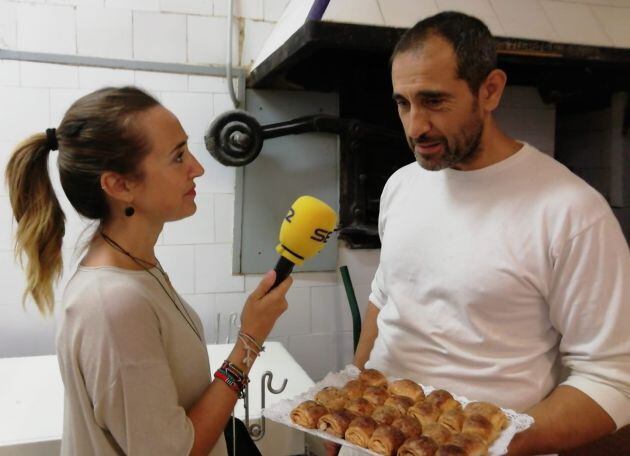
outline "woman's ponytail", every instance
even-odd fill
[[[6,169],[6,180],[9,188],[10,202],[17,225],[15,253],[23,266],[26,256],[26,274],[27,284],[24,296],[24,302],[28,295],[32,296],[40,311],[44,315],[51,314],[54,308],[53,282],[59,278],[62,270],[62,256],[61,249],[65,228],[65,217],[52,186],[48,170],[48,159],[50,148],[50,141],[46,134],[42,133],[32,136],[19,144],[11,156]]]

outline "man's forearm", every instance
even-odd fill
[[[526,412],[535,419],[534,425],[525,431],[516,435],[509,448],[509,455],[514,456],[544,454],[555,453],[582,445],[615,431],[616,425],[610,416],[594,401],[587,395],[579,390],[570,386],[559,386],[545,399]]]
[[[376,321],[378,316],[379,310],[375,305],[369,302],[362,323],[362,328],[353,363],[357,366],[362,369],[369,358],[376,338],[378,334],[378,330]]]

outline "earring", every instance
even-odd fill
[[[130,217],[134,215],[135,211],[135,209],[131,206],[129,206],[124,209],[125,216]]]

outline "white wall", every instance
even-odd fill
[[[26,135],[57,125],[70,103],[80,96],[103,85],[136,84],[150,91],[179,116],[192,141],[192,149],[207,171],[197,186],[198,213],[190,219],[167,225],[159,241],[157,253],[177,288],[196,309],[203,320],[207,339],[225,341],[228,314],[239,311],[248,293],[258,282],[259,276],[232,276],[230,272],[234,197],[234,170],[220,165],[211,158],[202,145],[203,131],[214,116],[231,107],[224,78],[0,60],[0,166],[3,170],[12,147]],[[225,57],[225,8],[227,1],[90,0],[0,1],[0,48],[66,54],[201,64],[208,63],[222,64]],[[294,286],[289,294],[290,307],[272,333],[272,338],[283,342],[314,379],[343,366],[352,359],[352,326],[346,298],[338,273],[303,273],[294,275]],[[24,278],[20,267],[13,262],[12,223],[6,187],[1,181],[0,193],[0,357],[54,353],[55,319],[43,320],[30,302],[24,311],[21,306]],[[508,94],[500,121],[507,130],[553,153],[554,109],[541,103],[534,90],[515,88]],[[244,16],[237,21],[244,34],[243,41],[236,40],[235,53],[247,64],[288,0],[235,0],[237,13]],[[370,283],[378,261],[378,251],[352,251],[340,248],[339,265],[348,264],[362,311],[367,301]],[[77,240],[85,225],[74,213],[59,191],[68,219],[67,232],[64,242],[65,272],[58,289],[67,281],[77,260]],[[214,330],[218,313],[223,316],[219,334]],[[56,156],[51,153],[51,167]]]

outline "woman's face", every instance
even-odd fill
[[[149,152],[139,166],[143,177],[133,187],[134,198],[132,203],[138,214],[147,217],[151,222],[162,223],[182,219],[196,212],[194,179],[204,174],[204,169],[191,153],[187,145],[188,138],[179,121],[172,113],[162,106],[156,106],[135,117],[134,120],[144,132],[149,143]]]

